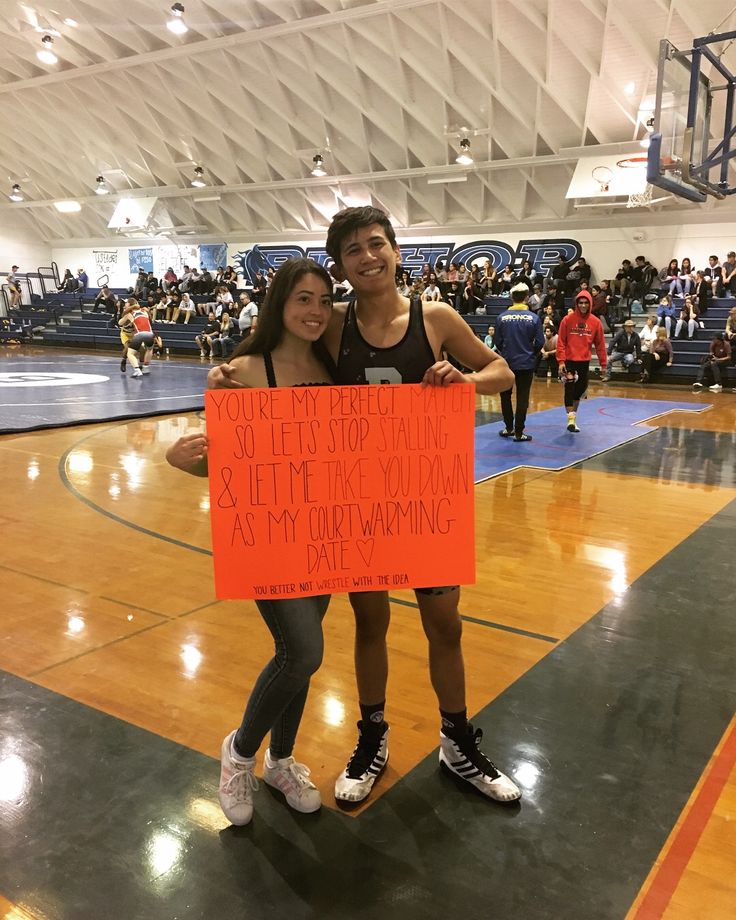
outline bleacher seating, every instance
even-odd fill
[[[30,323],[35,330],[43,327],[33,340],[38,344],[59,347],[102,349],[116,352],[120,350],[119,332],[109,314],[92,312],[92,305],[98,289],[89,289],[83,297],[78,294],[50,294],[36,302],[34,309],[26,308],[12,313],[17,322]],[[703,319],[704,329],[699,329],[695,340],[673,339],[675,361],[672,367],[662,370],[661,382],[690,383],[695,379],[701,359],[708,351],[713,334],[724,329],[729,310],[736,302],[733,298],[712,299],[707,315]],[[170,355],[198,355],[198,348],[193,338],[204,326],[206,317],[192,316],[189,323],[166,324],[158,320],[154,326]],[[483,338],[500,313],[510,305],[509,296],[496,296],[485,299],[486,314],[465,314],[464,319],[477,335]],[[637,381],[638,377],[617,367],[613,372],[613,379]],[[736,366],[728,369],[724,384],[736,386]],[[634,315],[638,330],[644,325],[646,314]],[[195,302],[211,302],[212,296],[194,295]],[[127,296],[128,291],[124,289],[112,289],[117,296]]]

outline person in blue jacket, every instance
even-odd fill
[[[496,321],[495,344],[498,351],[506,361],[515,376],[516,400],[516,413],[513,408],[512,397],[513,387],[500,394],[505,428],[498,433],[505,438],[513,437],[515,442],[529,442],[533,437],[524,432],[531,388],[538,355],[545,340],[540,317],[528,308],[529,287],[523,283],[511,287],[512,306],[500,314]]]

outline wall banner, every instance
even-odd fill
[[[456,384],[444,388],[413,385],[343,386],[229,390],[209,390],[205,395],[211,511],[216,590],[217,598],[283,598],[335,593],[472,583],[475,579],[473,469],[475,388],[470,385]]]
[[[153,272],[153,250],[150,246],[146,248],[131,248],[128,250],[129,260],[129,266],[131,274],[137,274],[140,269],[144,269],[147,272]]]

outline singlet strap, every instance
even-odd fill
[[[263,352],[263,357],[266,373],[268,385],[271,388],[275,388],[277,385],[271,356],[270,352]]]

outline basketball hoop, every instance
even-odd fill
[[[599,166],[592,169],[591,174],[592,178],[599,184],[601,193],[605,193],[609,191],[610,182],[613,178],[613,174],[612,170],[605,166]]]
[[[628,208],[643,207],[647,207],[652,203],[653,187],[651,184],[647,184],[643,192],[638,194],[630,194],[626,206]]]

